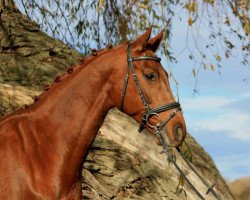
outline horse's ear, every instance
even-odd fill
[[[139,50],[142,50],[146,49],[146,46],[151,34],[152,28],[151,26],[147,31],[138,38],[133,42],[132,43],[131,45],[133,49],[141,51]]]
[[[146,49],[153,50],[151,51],[156,52],[161,42],[163,36],[164,30],[162,30],[159,34],[149,40],[148,41],[146,45]]]

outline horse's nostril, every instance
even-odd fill
[[[179,126],[177,126],[175,130],[175,138],[178,142],[182,140],[183,138],[183,134],[184,136],[182,128]]]

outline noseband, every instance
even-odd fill
[[[131,48],[130,43],[127,48],[127,57],[128,65],[121,97],[121,110],[123,110],[124,100],[128,83],[130,71],[131,70],[133,75],[134,81],[138,91],[140,98],[144,105],[145,110],[146,110],[142,116],[141,124],[138,131],[141,132],[147,124],[151,128],[155,128],[155,134],[159,140],[164,150],[160,153],[164,153],[167,155],[169,162],[172,162],[175,167],[183,178],[188,184],[191,188],[201,200],[205,200],[205,199],[190,181],[182,170],[176,162],[172,155],[168,151],[168,146],[162,138],[161,131],[163,128],[177,113],[182,111],[181,107],[179,102],[175,102],[167,104],[151,109],[149,105],[146,100],[139,83],[135,70],[133,66],[133,62],[141,60],[151,60],[156,62],[160,62],[162,60],[158,57],[146,56],[132,57],[131,52]],[[195,169],[193,168],[179,148],[177,149],[181,156],[185,161],[191,169],[208,188],[207,195],[210,191],[214,195],[216,199],[220,200],[220,198],[213,188],[216,185],[214,184],[209,187],[209,185]],[[162,123],[159,114],[160,113],[170,110],[174,110]],[[149,119],[153,116],[157,116],[161,123],[154,125],[150,124]]]
[[[161,58],[149,56],[146,56],[132,57],[131,52],[131,45],[129,44],[127,48],[127,59],[128,65],[123,88],[122,92],[121,101],[121,110],[123,110],[124,102],[124,100],[128,83],[130,71],[131,70],[133,75],[134,81],[138,91],[140,97],[145,109],[146,110],[142,116],[140,127],[138,131],[141,132],[145,127],[147,125],[151,128],[155,128],[155,131],[160,132],[163,128],[177,113],[182,111],[181,107],[179,102],[175,102],[168,104],[167,104],[151,109],[143,93],[138,80],[135,70],[133,66],[133,62],[143,60],[151,60],[156,62],[160,62]],[[162,122],[160,118],[159,113],[174,109],[175,109],[169,116],[166,120]],[[154,125],[150,124],[149,120],[152,116],[156,116],[160,120],[161,124]]]

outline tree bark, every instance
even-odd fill
[[[24,15],[19,12],[12,0],[1,0],[0,7],[0,51],[1,55],[0,64],[0,83],[6,82],[17,83],[21,85],[38,89],[41,89],[41,85],[51,82],[54,76],[58,75],[58,73],[62,73],[69,67],[75,64],[77,60],[81,55],[76,51],[68,47],[59,41],[47,36],[47,35],[39,30],[39,26],[35,23],[31,21]]]
[[[1,0],[0,3],[0,12],[5,11],[14,12],[18,12],[18,10],[14,2],[12,1],[14,0]]]
[[[115,109],[110,112],[105,121],[91,149],[83,168],[83,199],[152,199],[181,199],[185,198],[184,192],[179,195],[175,194],[179,179],[179,175],[171,164],[168,164],[167,159],[158,152],[162,149],[156,145],[149,133],[138,134],[137,131],[138,124],[127,116]],[[27,103],[32,103],[32,96],[41,93],[41,84],[48,84],[53,81],[54,77],[64,73],[67,68],[75,64],[82,55],[76,51],[68,47],[61,42],[52,38],[40,31],[38,25],[19,12],[12,0],[0,0],[0,111],[2,115],[11,112]],[[196,142],[190,135],[186,138],[191,150],[194,154],[193,158],[193,162],[197,167],[199,171],[210,183],[217,182],[216,190],[221,195],[222,199],[231,199],[233,198],[228,188],[209,155]],[[197,179],[187,167],[181,162],[181,158],[177,156],[177,159],[188,176],[198,189],[205,195],[206,188]],[[184,185],[184,188],[187,193],[187,199],[196,199],[195,195],[188,186]],[[214,199],[210,193],[205,199]]]

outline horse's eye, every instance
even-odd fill
[[[144,75],[147,79],[151,81],[155,81],[156,79],[156,75],[154,74],[148,74]]]

